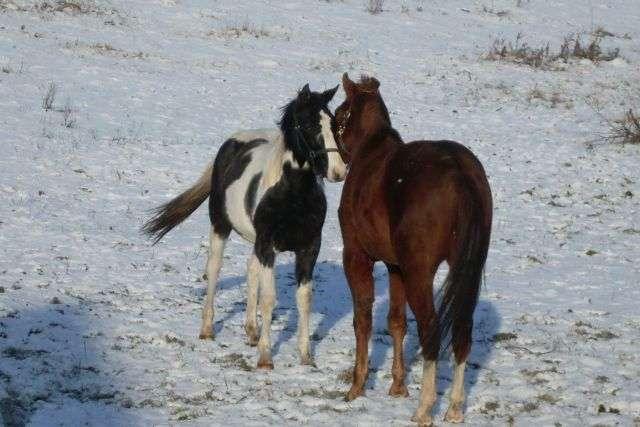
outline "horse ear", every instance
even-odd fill
[[[331,89],[327,90],[322,93],[322,97],[325,104],[327,104],[331,101],[338,89],[340,85],[337,85],[337,86]]]
[[[349,98],[355,94],[357,89],[356,84],[351,80],[346,72],[345,72],[342,77],[342,84],[347,97],[348,98]]]
[[[300,99],[304,101],[309,100],[311,96],[311,93],[308,82],[301,90],[298,95]]]

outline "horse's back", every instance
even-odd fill
[[[490,224],[491,206],[491,196],[485,172],[480,162],[474,154],[463,145],[452,141],[414,141],[401,146],[389,161],[385,182],[391,231],[397,253],[415,250],[428,246],[433,247],[440,257],[447,258],[453,249],[451,237],[454,233],[461,215],[466,215],[471,205],[480,205],[483,212],[488,214]]]
[[[212,180],[212,195],[210,203],[210,212],[212,223],[223,228],[231,228],[247,240],[253,242],[255,238],[255,232],[252,222],[253,212],[260,198],[268,187],[263,182],[273,174],[270,169],[274,163],[274,159],[281,151],[281,132],[276,129],[261,129],[236,132],[225,141],[216,155]]]

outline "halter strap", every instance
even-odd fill
[[[318,157],[322,154],[333,152],[340,152],[337,148],[312,149],[310,145],[307,141],[304,134],[301,129],[296,116],[294,115],[294,122],[295,138],[296,144],[301,151],[309,152],[309,156],[308,160],[315,173],[315,162]],[[302,149],[301,142],[304,146],[305,150]]]

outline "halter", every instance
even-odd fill
[[[345,153],[349,154],[349,152],[346,148],[342,140],[342,137],[346,129],[346,125],[350,117],[351,113],[351,109],[349,108],[345,114],[345,117],[341,124],[338,128],[337,133],[338,138],[337,138],[336,142]]]
[[[296,137],[295,138],[296,144],[301,151],[305,151],[309,153],[309,157],[308,160],[313,169],[315,170],[315,162],[318,157],[323,154],[331,152],[338,152],[340,151],[336,148],[312,149],[310,145],[307,141],[303,132],[298,122],[296,115],[294,113],[294,128]],[[303,150],[301,145],[304,145],[305,150]]]

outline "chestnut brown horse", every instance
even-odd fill
[[[374,293],[373,266],[376,261],[384,261],[389,271],[390,303],[388,322],[394,348],[390,396],[408,396],[404,380],[403,341],[406,331],[406,302],[414,313],[424,360],[422,386],[419,406],[413,419],[422,425],[432,425],[431,410],[436,398],[436,363],[441,347],[452,346],[456,364],[446,421],[463,422],[464,370],[471,346],[473,318],[489,244],[492,218],[492,196],[485,173],[479,160],[463,145],[450,141],[418,141],[405,143],[392,127],[387,109],[379,92],[379,82],[374,78],[364,77],[356,84],[345,74],[342,80],[347,99],[336,110],[334,127],[342,157],[350,165],[342,194],[339,215],[344,245],[343,260],[345,273],[352,293],[356,342],[356,356],[352,386],[345,399],[351,400],[363,394],[368,370],[368,343],[371,334]],[[445,260],[450,269],[437,298],[433,296],[433,282],[438,266]]]

